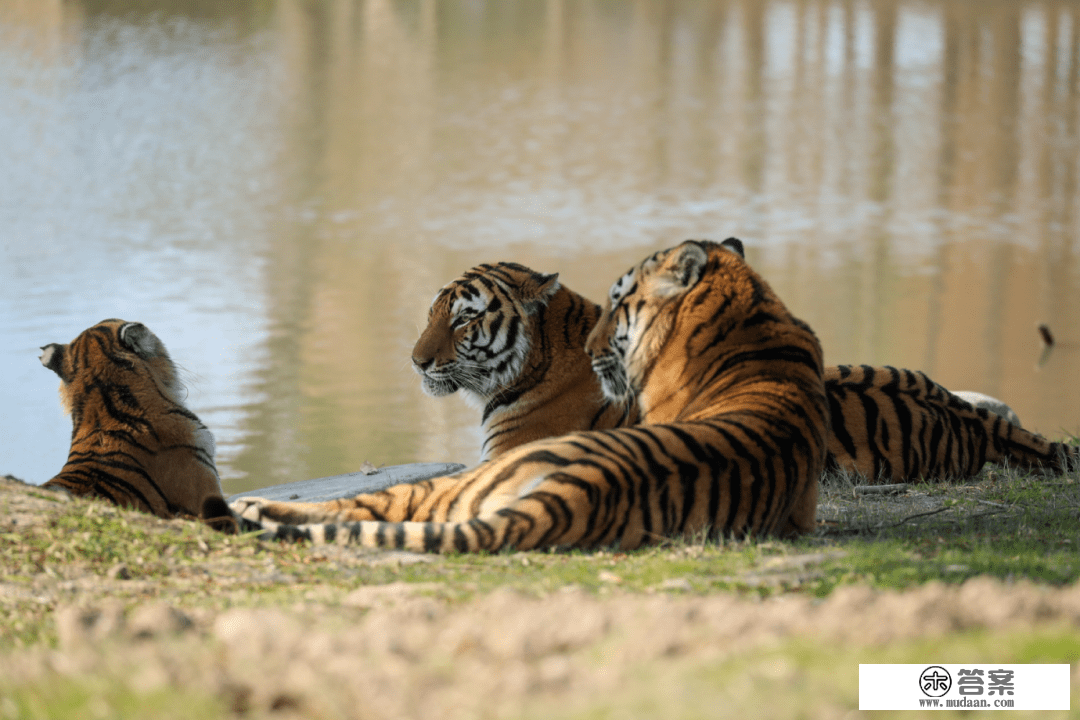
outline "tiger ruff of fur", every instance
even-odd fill
[[[178,517],[200,518],[212,526],[227,531],[236,527],[224,499],[214,461],[215,443],[210,430],[183,404],[184,389],[177,376],[177,370],[162,342],[143,324],[108,318],[83,332],[69,344],[50,344],[42,347],[41,362],[60,377],[60,399],[73,424],[70,452],[62,471],[42,486],[62,490],[76,496],[97,496],[120,506],[138,509],[167,519]]]
[[[515,263],[505,262],[475,266],[441,289],[431,304],[427,324],[412,352],[412,365],[421,378],[424,391],[435,398],[460,391],[483,407],[481,462],[500,456],[512,448],[536,440],[580,430],[605,429],[635,423],[636,414],[631,403],[614,403],[604,396],[585,350],[586,338],[601,316],[601,307],[559,283],[557,274],[542,274]]]
[[[714,536],[796,535],[814,528],[819,475],[824,467],[828,426],[820,343],[810,328],[791,314],[767,284],[744,261],[739,240],[723,242],[689,241],[646,258],[613,285],[607,308],[585,346],[607,396],[616,402],[635,394],[647,424],[613,430],[580,432],[521,445],[496,459],[458,474],[326,503],[284,503],[244,497],[230,506],[242,519],[265,529],[264,537],[425,551],[459,551],[612,546],[628,550],[661,538],[708,532]]]
[[[1047,440],[998,414],[973,405],[939,385],[922,372],[888,367],[842,365],[826,368],[825,382],[832,420],[827,468],[864,476],[870,482],[907,482],[923,479],[959,479],[977,474],[986,462],[1003,463],[1026,468],[1045,468],[1059,473],[1080,465],[1080,448]]]

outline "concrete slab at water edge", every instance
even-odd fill
[[[463,470],[467,466],[456,463],[413,463],[379,468],[370,474],[358,472],[294,482],[238,493],[227,498],[228,503],[241,497],[258,497],[278,501],[317,502],[349,497],[359,494],[375,492],[397,484],[412,483],[439,476],[452,474]]]

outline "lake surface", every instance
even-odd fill
[[[1009,402],[1028,426],[1055,437],[1080,431],[1080,3],[1061,1],[897,1],[568,2],[557,0],[121,1],[0,0],[0,439],[0,470],[40,483],[55,474],[66,460],[71,424],[58,407],[56,377],[38,363],[39,345],[69,340],[104,317],[143,321],[161,337],[185,372],[190,405],[215,432],[225,492],[357,470],[363,462],[476,461],[479,414],[458,398],[426,398],[407,360],[436,290],[474,264],[508,259],[560,274],[565,285],[600,300],[613,280],[644,255],[690,237],[742,237],[751,260],[795,312],[817,329],[829,363],[875,363],[923,369],[949,388],[983,391]],[[1058,345],[1040,366],[1039,324],[1051,327]]]

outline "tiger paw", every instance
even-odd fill
[[[261,529],[272,533],[277,529],[278,523],[271,519],[268,511],[274,502],[262,498],[254,497],[242,497],[229,504],[229,508],[239,520],[242,532]]]

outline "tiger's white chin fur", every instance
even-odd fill
[[[512,361],[504,371],[499,373],[493,369],[478,373],[471,373],[459,368],[458,372],[443,370],[436,376],[416,369],[422,380],[422,388],[425,394],[434,397],[441,397],[452,394],[460,390],[469,404],[482,408],[502,387],[510,385],[521,375],[523,360],[515,353]]]
[[[422,389],[425,394],[434,397],[441,397],[452,394],[458,390],[460,386],[457,382],[450,378],[442,377],[432,377],[418,370],[417,372],[421,375],[422,381]]]
[[[595,359],[592,364],[593,370],[599,379],[604,396],[610,401],[616,403],[622,403],[630,399],[630,388],[625,369],[620,361],[612,353]]]

